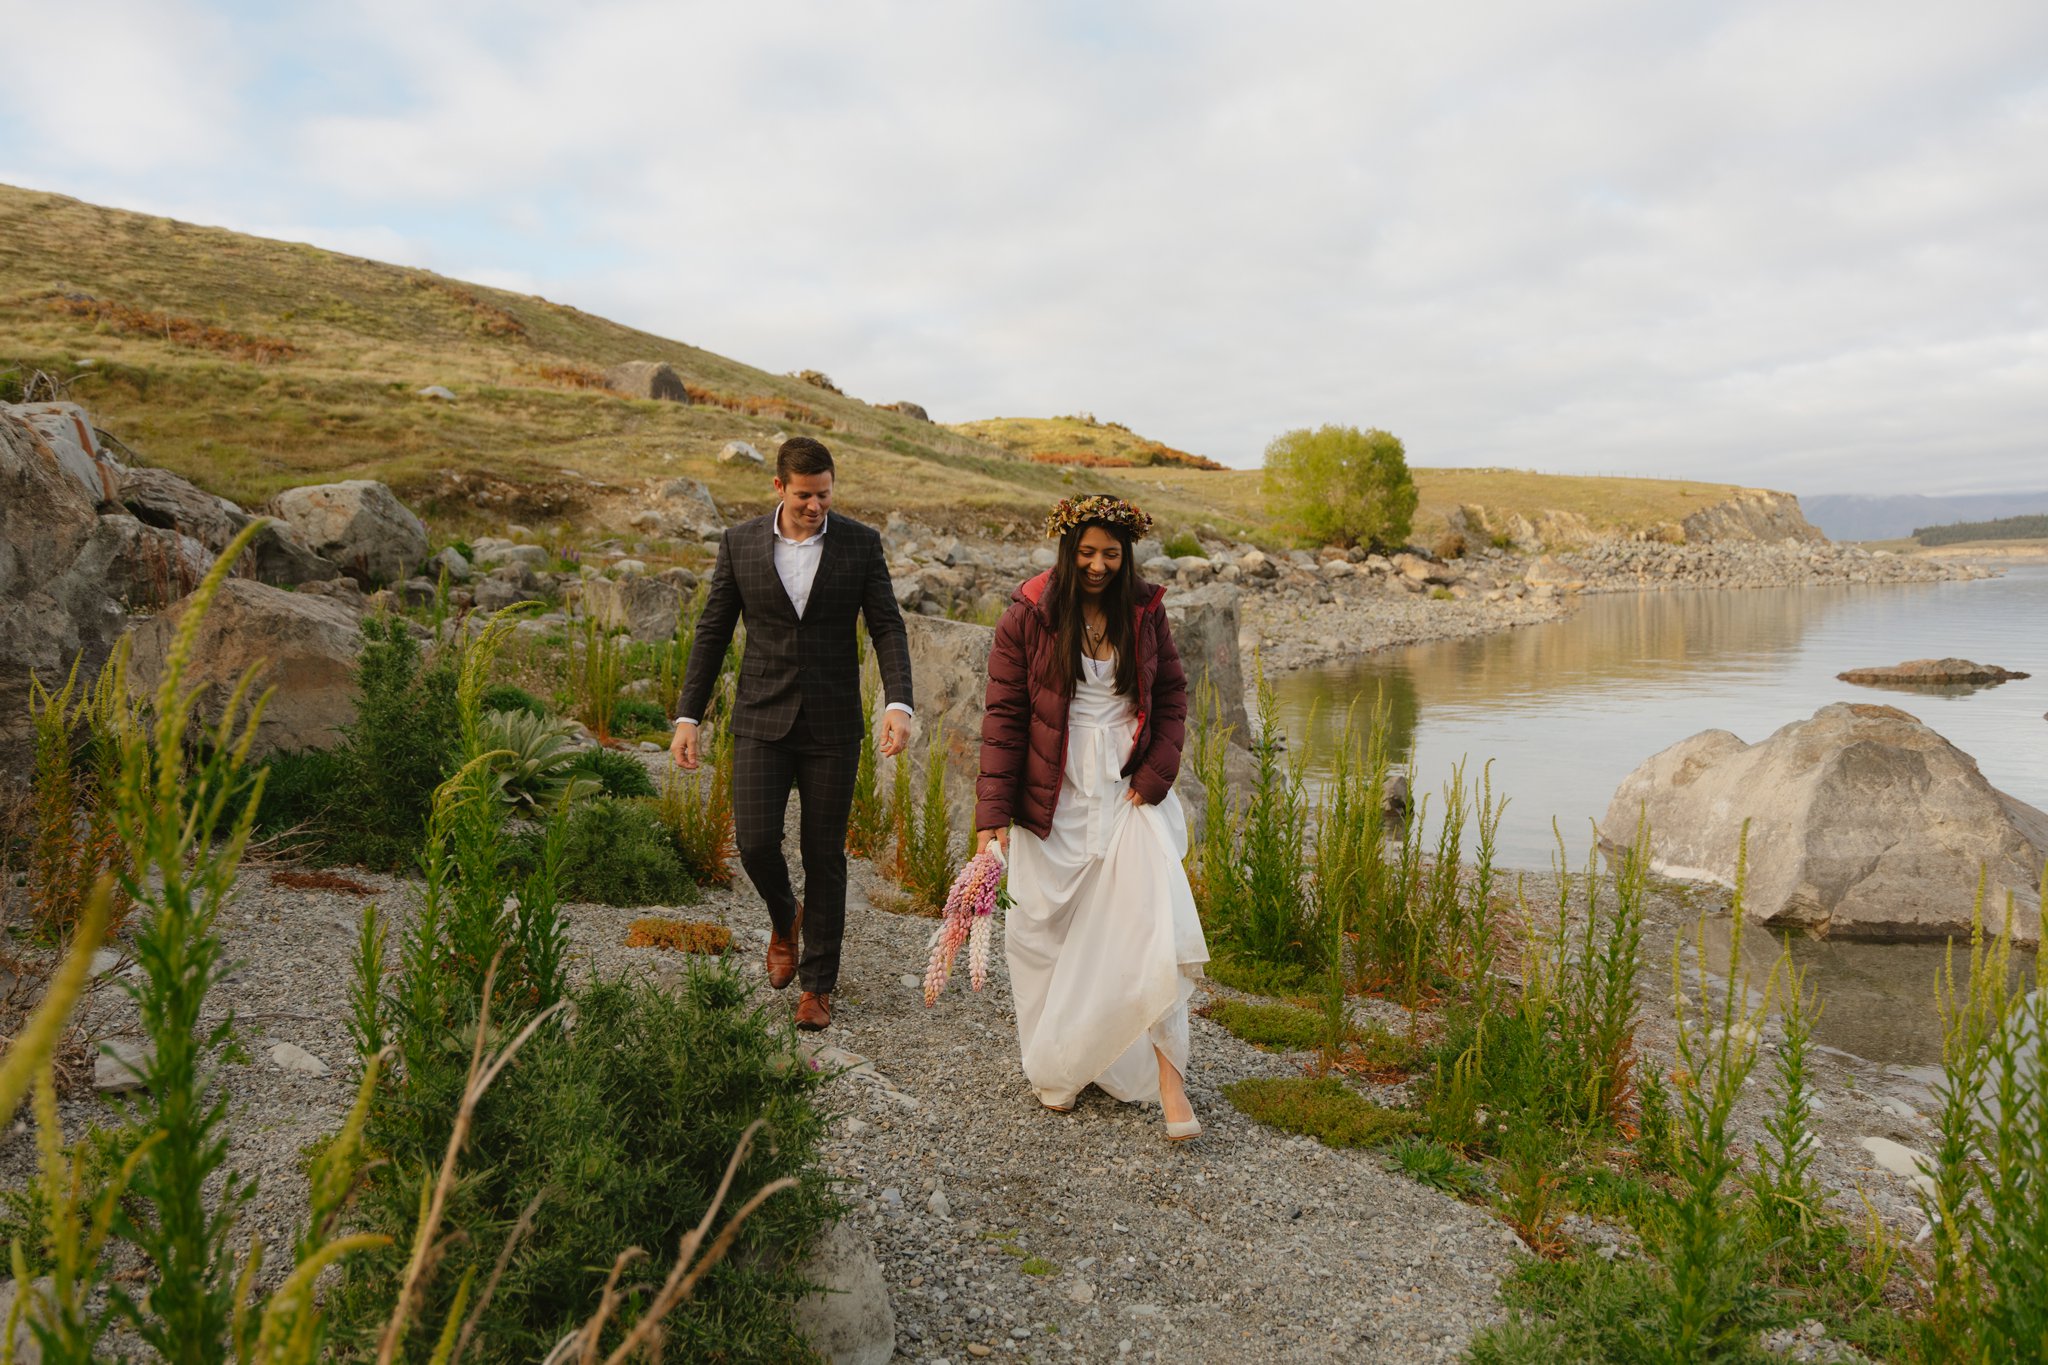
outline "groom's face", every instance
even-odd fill
[[[833,474],[808,474],[792,473],[787,480],[776,478],[772,483],[780,501],[782,530],[798,539],[808,538],[823,528],[831,500],[833,484]]]

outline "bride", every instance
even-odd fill
[[[1185,815],[1173,791],[1185,730],[1188,688],[1162,605],[1164,590],[1138,580],[1131,546],[1150,529],[1150,517],[1123,499],[1096,495],[1060,502],[1047,523],[1058,544],[1055,566],[1019,587],[997,627],[990,661],[977,790],[976,849],[997,842],[1010,862],[1006,947],[1025,1076],[1044,1106],[1065,1113],[1090,1082],[1124,1102],[1160,1102],[1169,1140],[1191,1139],[1202,1131],[1186,1095],[1189,998],[1207,952],[1182,860],[1188,847]]]

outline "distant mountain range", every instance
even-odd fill
[[[1915,529],[1956,522],[2048,513],[2048,490],[1948,496],[1905,495],[1801,494],[1799,504],[1807,519],[1834,541],[1882,540],[1909,537]]]

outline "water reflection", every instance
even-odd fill
[[[1386,697],[1391,715],[1390,753],[1416,764],[1421,788],[1433,791],[1457,759],[1495,760],[1496,787],[1513,798],[1501,836],[1504,861],[1514,866],[1547,866],[1555,817],[1576,844],[1628,771],[1657,750],[1706,728],[1724,728],[1752,742],[1834,700],[1873,700],[1872,691],[1834,678],[1844,668],[1954,653],[2030,672],[2035,678],[1984,691],[1922,690],[1910,699],[1884,694],[1974,755],[1993,784],[2036,805],[2048,804],[2048,632],[2048,569],[2029,568],[1980,583],[1749,591],[1652,592],[1598,596],[1564,622],[1385,652],[1351,664],[1287,675],[1274,681],[1290,742],[1328,754],[1355,700],[1364,712],[1375,694]]]

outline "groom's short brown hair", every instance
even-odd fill
[[[776,463],[776,477],[786,484],[792,475],[837,475],[831,451],[821,442],[810,437],[798,436],[785,440],[778,449]]]

